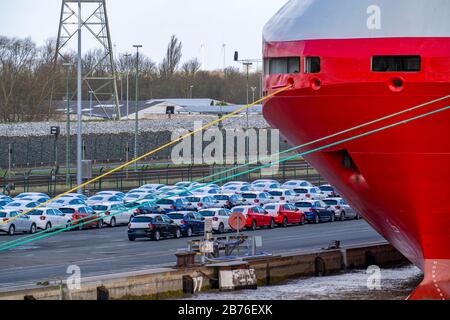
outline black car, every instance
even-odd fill
[[[184,236],[190,237],[195,234],[199,234],[204,233],[205,220],[201,214],[194,212],[174,212],[166,215],[175,222],[180,227],[181,231]]]
[[[327,204],[322,201],[318,200],[306,200],[300,201],[295,203],[296,208],[297,208],[304,212],[308,222],[317,224],[323,222],[334,222],[335,218],[335,212]]]
[[[180,227],[171,219],[167,215],[161,214],[147,214],[143,215],[140,215],[133,218],[132,219],[128,227],[128,237],[130,241],[134,241],[138,238],[149,238],[158,241],[162,238],[174,237],[175,238],[180,238],[182,235]]]
[[[159,206],[146,203],[141,204],[137,202],[129,202],[124,205],[127,209],[135,208],[134,215],[135,216],[146,214],[157,214],[164,213],[164,209],[163,211]]]

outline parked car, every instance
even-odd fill
[[[255,231],[258,228],[267,227],[271,228],[275,228],[276,225],[275,218],[260,206],[239,206],[232,209],[232,212],[239,212],[245,215],[246,219],[245,228]]]
[[[180,228],[183,235],[189,237],[193,236],[195,234],[200,234],[204,233],[204,219],[202,215],[198,213],[194,212],[173,212],[166,215],[175,222]]]
[[[221,234],[227,231],[231,230],[231,228],[229,224],[230,211],[226,209],[220,208],[214,208],[216,209],[211,209],[201,210],[198,212],[205,220],[208,219],[212,220],[212,228],[214,232]]]
[[[2,198],[1,200],[0,198],[0,207],[4,207],[8,204],[12,202],[13,202],[13,200],[9,198],[10,199],[6,198]]]
[[[47,230],[54,228],[67,228],[71,226],[71,217],[66,217],[64,213],[57,209],[47,207],[43,207],[38,209],[34,210],[27,214],[33,222],[35,222],[38,229]]]
[[[18,199],[21,201],[36,202],[40,204],[42,204],[49,201],[51,199],[47,197],[35,196],[31,196],[27,197]]]
[[[294,189],[304,187],[313,187],[313,186],[310,182],[303,180],[290,180],[292,181],[288,181],[283,184],[282,184],[281,188],[286,189]]]
[[[148,215],[142,215],[132,218],[132,219],[128,227],[128,237],[130,241],[134,241],[138,238],[149,238],[158,241],[162,238],[172,237],[179,238],[182,236],[180,227],[171,219],[167,216],[163,214],[150,214]]]
[[[10,209],[19,211],[24,212],[35,208],[39,206],[40,204],[36,202],[25,201],[21,200],[16,200],[14,201],[9,203],[5,206],[3,207],[6,209]]]
[[[322,185],[318,188],[328,197],[333,198],[338,197],[338,195],[336,191],[332,185],[326,184],[327,185]]]
[[[222,188],[226,188],[230,186],[249,186],[250,184],[251,183],[240,181],[232,181],[228,182],[222,186]]]
[[[197,196],[192,196],[186,197],[186,199],[191,205],[192,203],[192,207],[189,207],[193,210],[199,210],[213,208],[217,208],[221,207],[218,201],[214,199],[214,197],[207,195],[199,195]]]
[[[147,190],[151,192],[155,192],[160,189],[166,186],[163,184],[147,184],[142,186],[141,185],[140,189],[145,190]]]
[[[154,203],[157,201],[142,200],[138,200],[140,201],[125,203],[124,205],[129,211],[133,213],[134,216],[145,214],[162,214],[166,212]]]
[[[287,203],[276,203],[272,204],[268,204],[263,207],[270,215],[274,217],[276,224],[283,227],[287,227],[288,225],[297,224],[304,225],[307,221],[305,213],[297,208],[293,204]]]
[[[191,193],[195,195],[204,195],[208,194],[209,195],[213,195],[219,193],[220,193],[220,189],[208,188],[200,188],[198,189],[194,189],[190,190]]]
[[[258,184],[280,184],[277,180],[269,179],[258,179],[260,180],[256,180],[251,183],[252,186]]]
[[[230,209],[236,206],[241,205],[244,203],[243,199],[241,195],[233,194],[217,194],[213,195],[213,197],[217,202],[218,200],[218,206],[228,209]]]
[[[301,188],[297,188],[293,189],[294,192],[298,194],[301,198],[301,199],[308,200],[322,200],[326,198],[327,197],[319,188],[315,187],[303,187]]]
[[[189,181],[183,181],[176,183],[175,186],[176,187],[187,189],[191,187],[194,183]]]
[[[69,194],[64,195],[60,197],[60,199],[67,198],[77,198],[84,201],[87,201],[88,197],[82,194],[73,193],[69,193]]]
[[[166,212],[164,213],[168,213],[176,211],[189,211],[193,209],[193,206],[185,199],[187,198],[179,197],[172,197],[174,198],[165,199],[161,199],[156,202],[157,207],[158,206]]]
[[[288,203],[295,202],[301,200],[301,197],[296,193],[292,190],[288,189],[275,189],[268,192],[275,202],[290,202]]]
[[[71,206],[67,206],[59,208],[56,209],[59,209],[63,214],[64,212],[65,216],[71,219],[72,219],[72,216],[76,213],[82,208],[84,208],[87,206],[85,205],[73,205]]]
[[[109,226],[114,227],[118,224],[129,224],[132,213],[128,210],[121,204],[113,202],[106,202],[104,203],[99,203],[92,206],[92,208],[99,217],[103,217],[103,223]]]
[[[103,219],[100,219],[100,216],[96,214],[92,207],[81,207],[71,214],[71,225],[76,226],[78,230],[93,228],[101,229],[103,226]]]
[[[36,232],[37,228],[36,223],[30,219],[30,217],[25,215],[21,216],[19,211],[14,210],[2,209],[0,212],[0,221],[4,221],[2,222],[5,223],[0,225],[0,232],[4,232],[10,235],[14,235],[18,232],[30,233],[32,234]]]
[[[267,192],[268,192],[275,189],[278,189],[282,186],[278,183],[267,182],[265,183],[252,184],[252,190],[256,191]]]
[[[118,204],[123,204],[124,200],[123,198],[116,196],[104,195],[106,196],[95,196],[88,198],[87,203],[87,204],[91,206],[100,203],[104,203],[106,202]]]
[[[156,198],[152,192],[136,192],[134,193],[129,193],[123,198],[124,202],[135,202],[141,200],[155,200]]]
[[[231,193],[240,194],[245,192],[249,192],[253,190],[250,185],[231,185],[222,187],[220,190],[222,193]]]
[[[96,192],[95,196],[108,196],[106,195],[112,196],[116,196],[121,198],[125,198],[125,193],[117,191],[102,191],[97,193]]]
[[[356,219],[356,220],[360,219],[360,215],[349,205],[346,203],[344,199],[340,198],[329,198],[322,201],[331,207],[329,208],[335,212],[335,218],[341,220],[339,221],[344,221],[347,219]]]
[[[247,192],[242,194],[243,201],[245,205],[258,205],[262,206],[263,205],[272,202],[271,196],[267,192],[263,192],[254,191],[250,192]]]
[[[13,199],[15,200],[19,200],[23,198],[36,197],[42,197],[50,199],[50,198],[47,194],[43,193],[29,192],[25,193],[22,193],[18,195]]]
[[[322,201],[318,200],[304,200],[299,202],[295,203],[296,208],[302,210],[305,214],[308,222],[316,223],[317,224],[323,222],[335,222],[335,213],[327,204]]]
[[[53,201],[47,204],[47,207],[56,208],[58,209],[59,208],[67,206],[86,206],[87,204],[85,201],[78,198],[60,198],[58,199]]]

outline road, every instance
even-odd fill
[[[122,272],[136,271],[163,266],[173,266],[175,262],[175,253],[180,249],[186,248],[186,238],[178,239],[169,239],[158,242],[143,240],[131,242],[127,239],[127,227],[118,227],[113,229],[89,230],[68,232],[60,234],[20,247],[11,250],[0,252],[0,291],[30,286],[42,281],[54,281],[68,278],[67,268],[72,265],[80,266],[82,277],[106,275]],[[274,253],[286,253],[292,251],[319,249],[326,247],[332,240],[341,240],[343,246],[348,246],[382,241],[385,240],[364,221],[352,221],[329,223],[317,225],[293,226],[285,229],[281,228],[270,230],[259,230],[247,234],[260,235],[264,238],[262,251]],[[0,244],[15,239],[21,236],[11,237],[0,233]]]

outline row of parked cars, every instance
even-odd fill
[[[359,219],[359,215],[338,195],[332,186],[324,185],[317,187],[306,181],[294,180],[282,184],[275,180],[257,180],[252,183],[237,181],[229,182],[221,186],[214,184],[182,182],[169,186],[161,184],[146,184],[125,194],[118,191],[102,191],[91,197],[78,194],[67,194],[49,203],[50,198],[44,193],[23,193],[12,199],[0,193],[0,219],[7,223],[0,225],[0,230],[12,235],[18,232],[34,233],[39,229],[68,228],[75,229],[111,227],[128,224],[128,238],[132,241],[144,237],[157,240],[170,236],[177,237],[190,236],[204,232],[205,220],[211,219],[214,232],[221,233],[231,230],[228,220],[233,212],[241,212],[246,218],[246,228],[252,230],[265,227],[272,228],[297,224],[331,222],[336,220]],[[42,203],[47,203],[43,207],[35,208]],[[24,215],[20,214],[26,211],[31,211]]]

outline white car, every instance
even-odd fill
[[[128,224],[133,216],[133,211],[121,204],[113,202],[105,202],[103,203],[99,203],[92,206],[92,208],[98,217],[103,217],[103,223],[111,227],[114,227],[119,224]]]
[[[258,205],[262,206],[265,204],[273,202],[269,193],[265,192],[251,191],[253,192],[250,192],[242,193],[243,203],[245,205]]]
[[[217,208],[219,209],[211,209],[201,210],[198,212],[205,220],[209,219],[212,220],[212,227],[213,231],[218,233],[220,234],[225,232],[231,230],[231,228],[229,224],[229,220],[231,212],[229,210],[221,208]]]
[[[185,198],[188,202],[192,204],[193,208],[191,209],[195,210],[199,210],[213,208],[220,208],[221,206],[217,200],[212,196],[208,195],[194,195]]]
[[[40,204],[36,202],[25,201],[21,200],[17,200],[9,203],[3,208],[8,209],[20,211],[22,212],[30,210],[39,206]]]
[[[41,193],[32,192],[28,192],[26,193],[22,193],[18,195],[13,199],[15,200],[19,200],[23,198],[36,197],[42,197],[50,199],[50,198],[47,194]]]
[[[272,198],[273,202],[286,202],[290,203],[295,202],[301,200],[301,197],[296,193],[292,190],[288,189],[275,189],[268,192]]]
[[[147,190],[151,192],[155,192],[160,189],[166,186],[167,185],[161,184],[147,184],[142,186],[138,189]]]
[[[73,198],[77,198],[81,200],[85,201],[89,198],[88,197],[82,194],[73,193],[69,193],[69,194],[64,195],[60,197],[60,199]]]
[[[231,186],[249,186],[250,184],[250,183],[242,181],[232,181],[228,182],[221,187],[224,188]]]
[[[334,187],[328,184],[324,185],[321,185],[319,188],[326,196],[331,198],[332,197],[339,197],[338,194],[334,188]]]
[[[248,192],[253,191],[253,190],[250,185],[228,185],[230,186],[225,186],[220,189],[222,194],[230,194],[228,193],[240,194],[244,192]]]
[[[293,189],[294,192],[298,194],[301,198],[303,200],[322,200],[327,198],[327,196],[317,187],[303,187],[301,188],[297,188]]]
[[[103,196],[95,196],[88,198],[87,203],[87,204],[91,206],[96,204],[101,203],[108,202],[118,204],[123,204],[124,200],[123,198],[116,196],[107,195]]]
[[[260,191],[267,192],[271,190],[278,189],[282,186],[277,182],[276,183],[270,182],[264,182],[266,183],[262,183],[252,184],[252,189],[255,191]]]
[[[194,189],[190,190],[191,193],[195,195],[204,195],[208,194],[209,195],[213,195],[219,193],[219,189],[209,188],[201,188],[197,189]]]
[[[39,209],[34,210],[27,214],[33,222],[35,222],[38,229],[47,230],[53,228],[66,228],[71,226],[71,217],[67,216],[59,210],[57,209],[47,207],[37,208]]]
[[[24,197],[19,199],[15,199],[15,200],[24,201],[32,202],[36,202],[40,204],[44,203],[50,200],[51,199],[47,197],[37,196],[27,196],[29,197]]]
[[[360,215],[351,207],[346,203],[344,199],[340,198],[328,198],[323,200],[335,213],[335,218],[341,221],[343,221],[347,219],[356,219],[356,220],[360,219]]]
[[[218,200],[218,206],[222,208],[230,209],[235,206],[242,205],[243,203],[243,199],[241,195],[233,193],[228,193],[230,194],[219,194],[213,195],[213,197],[217,202]]]
[[[14,235],[16,232],[35,233],[37,229],[36,223],[30,219],[30,217],[25,215],[21,216],[19,211],[13,210],[9,210],[0,210],[0,220],[4,222],[4,224],[0,225],[0,232],[4,232],[10,235]],[[6,222],[11,219],[14,219],[8,222]]]
[[[142,200],[155,200],[156,198],[153,194],[153,192],[133,192],[135,193],[130,193],[126,194],[125,198],[123,198],[124,202],[134,202]]]
[[[112,196],[117,196],[123,198],[125,197],[125,194],[123,192],[115,191],[103,191],[96,193],[95,196],[105,196],[109,195]]]
[[[67,206],[86,206],[86,202],[78,198],[60,198],[58,199],[53,201],[46,205],[47,207],[59,209],[59,208]]]
[[[276,184],[280,184],[277,180],[269,179],[259,179],[261,180],[256,180],[251,183],[251,185],[259,184],[263,183],[264,184],[269,183]]]
[[[288,181],[283,184],[282,184],[281,188],[286,189],[292,189],[304,187],[313,187],[313,186],[310,182],[303,180],[290,180],[292,181]]]

